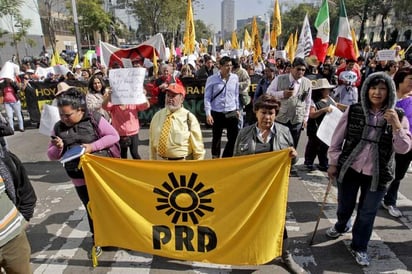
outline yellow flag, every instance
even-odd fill
[[[352,28],[351,31],[352,41],[354,49],[355,56],[356,58],[359,57],[359,50],[358,48],[356,36],[354,28]]]
[[[87,154],[81,157],[81,163],[86,179],[90,200],[89,204],[94,225],[94,234],[95,246],[114,246],[175,259],[236,265],[253,265],[266,263],[281,255],[284,228],[285,224],[290,163],[288,150],[231,158],[197,161],[150,161],[146,160],[134,161],[104,157]]]
[[[245,27],[244,43],[244,48],[247,50],[251,50],[252,48],[252,40],[249,33],[247,29]]]
[[[292,62],[294,59],[295,55],[298,45],[298,30],[296,30],[295,33],[293,41],[294,42],[293,45],[293,57],[290,61]]]
[[[233,31],[232,34],[231,41],[232,49],[239,49],[238,41],[236,33],[236,31]]]
[[[259,33],[256,17],[253,17],[252,28],[252,38],[253,56],[253,60],[255,64],[258,63],[260,57],[262,53],[262,50],[259,37]]]
[[[75,56],[75,58],[72,65],[73,68],[77,65],[79,64],[79,57],[77,53]]]
[[[51,60],[51,64],[49,65],[53,66],[61,64],[60,61],[61,58],[56,48],[53,54]]]
[[[91,67],[90,60],[89,61],[89,57],[86,53],[86,55],[84,55],[82,68],[85,68],[86,69]]]
[[[173,63],[176,53],[175,46],[174,47],[174,43],[172,40],[170,47],[169,63]]]
[[[193,17],[192,3],[191,0],[188,0],[187,12],[186,17],[186,23],[185,21],[186,26],[184,38],[184,53],[187,55],[193,54],[195,50],[195,27]]]
[[[334,57],[334,53],[335,47],[333,43],[329,44],[327,51],[327,56]]]
[[[290,61],[292,61],[294,56],[294,35],[295,34],[291,33],[285,46],[285,50],[287,54]]]
[[[396,48],[397,44],[398,43],[395,43],[388,49],[393,50]]]
[[[277,46],[277,40],[281,33],[281,18],[279,4],[278,0],[275,0],[274,9],[273,19],[271,35],[270,42],[270,44],[272,48],[276,48]]]
[[[159,69],[158,64],[158,57],[157,57],[155,48],[153,47],[153,74],[155,77],[156,79],[158,76]]]

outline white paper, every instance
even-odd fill
[[[317,131],[317,137],[322,141],[329,146],[330,146],[333,134],[338,123],[343,114],[343,112],[336,107],[331,105],[331,106],[333,110],[325,115]]]
[[[44,104],[43,107],[41,114],[39,130],[39,133],[44,134],[42,135],[50,136],[54,127],[55,124],[60,120],[60,116],[58,107],[46,104]]]
[[[112,88],[111,100],[114,105],[131,104],[142,104],[147,101],[146,97],[144,93],[144,81],[146,70],[145,68],[122,68],[118,69],[111,69],[109,72],[109,79],[111,90]]]
[[[10,79],[14,81],[16,76],[19,74],[20,70],[19,71],[19,66],[11,62],[7,61],[8,62],[5,62],[0,72],[0,78],[6,78]]]
[[[386,61],[395,60],[396,54],[396,50],[381,50],[377,52],[377,60],[380,61]]]
[[[41,78],[44,78],[42,77],[47,78],[48,73],[50,73],[50,72],[54,74],[55,72],[53,67],[49,67],[45,68],[38,66],[40,67],[37,67],[35,74],[39,76],[41,80]]]
[[[133,67],[131,59],[127,58],[121,58],[123,65],[124,68],[131,68]]]

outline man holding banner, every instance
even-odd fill
[[[200,160],[204,159],[205,152],[200,124],[195,116],[183,107],[183,103],[186,92],[183,86],[177,83],[173,83],[168,85],[165,89],[166,94],[165,107],[156,113],[151,120],[149,134],[149,158],[152,160],[160,159],[167,160]]]

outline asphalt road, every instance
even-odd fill
[[[88,251],[91,246],[85,210],[82,206],[69,179],[59,163],[48,161],[46,154],[48,138],[38,133],[35,127],[27,127],[24,133],[19,132],[7,138],[10,149],[20,157],[28,171],[38,197],[37,207],[27,233],[32,247],[31,263],[34,273],[183,273],[288,273],[278,259],[264,265],[252,266],[217,265],[174,260],[137,252],[113,248],[106,250],[99,259],[99,266],[93,269],[91,261],[88,257]],[[393,218],[383,209],[379,210],[368,252],[372,259],[370,267],[361,268],[355,262],[349,250],[351,234],[343,236],[336,240],[330,240],[325,235],[325,230],[336,221],[336,189],[333,185],[324,208],[313,246],[309,245],[327,185],[326,173],[318,171],[308,172],[303,169],[301,158],[297,165],[299,177],[290,179],[287,216],[287,227],[294,259],[310,273],[409,273],[412,269],[412,174],[408,174],[401,185],[398,204],[404,215],[402,218]],[[139,151],[143,158],[148,159],[148,131],[145,127],[140,134],[141,145]],[[206,147],[210,147],[211,131],[205,128],[204,137]],[[299,156],[303,157],[303,147],[298,147]],[[303,133],[300,146],[305,144],[306,139]],[[210,149],[208,149],[206,158],[210,158]]]

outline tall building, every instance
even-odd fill
[[[232,31],[236,30],[235,29],[235,1],[233,0],[223,0],[221,4],[221,31],[222,39],[228,39],[231,35]]]

